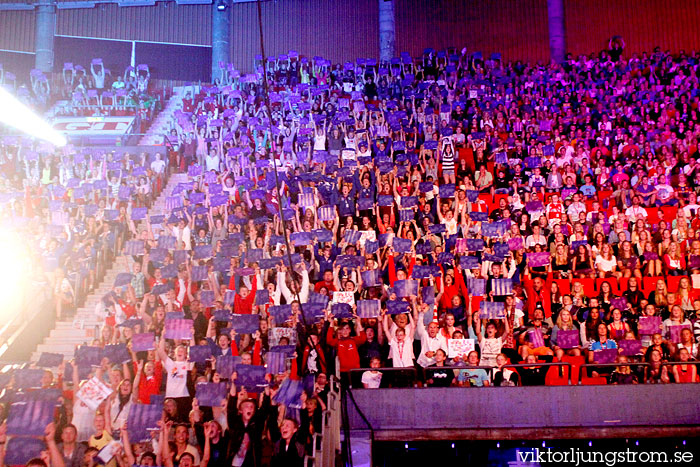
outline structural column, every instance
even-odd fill
[[[558,63],[563,63],[566,54],[565,33],[564,0],[547,0],[547,4],[549,31],[550,59]]]
[[[379,34],[380,56],[380,61],[388,61],[395,56],[395,28],[394,5],[393,0],[378,0],[379,4]]]
[[[229,1],[225,0],[226,8],[222,10],[218,9],[216,0],[212,5],[212,74],[212,82],[216,79],[220,79],[222,75],[221,72],[220,63],[227,64],[231,62],[230,45],[230,31],[231,5]]]
[[[36,0],[35,15],[35,67],[43,72],[51,72],[54,64],[54,41],[56,18],[56,12],[55,5],[52,4],[52,0]]]

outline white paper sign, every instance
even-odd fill
[[[475,344],[473,339],[448,339],[448,358],[454,358],[458,356],[464,360],[469,353],[475,349]]]
[[[355,304],[354,292],[346,291],[337,291],[333,293],[333,298],[332,303],[345,303],[351,305],[349,306],[354,306]]]
[[[368,241],[376,241],[376,231],[372,230],[368,230],[370,231],[359,231],[361,232],[361,236],[359,242],[360,247],[364,249],[365,242]]]
[[[76,397],[80,400],[92,410],[97,410],[98,406],[114,391],[96,377],[93,377],[82,385],[76,394]]]
[[[279,327],[270,328],[269,335],[270,346],[280,345],[279,342],[282,337],[286,337],[289,341],[289,345],[296,345],[297,337],[296,329],[291,328]]]

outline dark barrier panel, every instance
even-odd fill
[[[105,67],[111,71],[114,78],[119,75],[123,76],[125,68],[130,65],[132,44],[128,42],[94,39],[66,37],[57,36],[55,39],[55,50],[54,71],[58,73],[62,73],[64,63],[68,62],[85,67],[89,75],[90,72],[90,65],[93,58],[102,58]]]
[[[680,384],[674,385],[513,387],[507,388],[355,389],[352,393],[357,404],[375,431],[388,430],[409,430],[474,429],[571,428],[601,428],[647,426],[687,426],[700,425],[700,384]],[[354,430],[367,430],[366,425],[351,402],[348,403],[350,428]]]
[[[138,64],[148,64],[151,73],[154,78],[171,80],[192,81],[203,81],[208,82],[210,78],[211,62],[211,47],[206,47],[136,42],[136,60]]]

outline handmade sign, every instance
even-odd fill
[[[112,389],[105,384],[97,377],[93,377],[85,382],[76,393],[76,397],[80,400],[92,410],[95,411],[106,398],[113,392]],[[129,418],[131,420],[131,413]]]
[[[346,291],[337,291],[333,293],[333,298],[332,303],[342,303],[347,304],[351,306],[355,305],[355,299],[354,292]]]
[[[295,345],[297,342],[297,334],[296,329],[291,328],[279,327],[275,327],[270,330],[269,335],[269,341],[271,346],[281,345],[281,339],[285,339],[288,341],[283,345]]]
[[[454,358],[459,356],[461,359],[465,359],[466,356],[471,352],[475,350],[475,344],[473,339],[447,339],[448,351],[448,358]]]

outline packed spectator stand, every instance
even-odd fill
[[[74,252],[90,259],[96,243],[130,255],[131,262],[95,311],[105,319],[99,338],[77,349],[71,361],[47,353],[31,367],[15,370],[4,396],[8,455],[31,451],[21,424],[26,407],[62,396],[57,418],[51,409],[36,411],[44,422],[50,464],[82,465],[82,453],[90,454],[87,465],[300,465],[313,446],[336,375],[343,388],[684,383],[697,382],[700,242],[698,143],[698,56],[660,52],[629,57],[606,53],[572,58],[560,65],[503,63],[498,55],[428,50],[418,59],[406,55],[384,64],[368,58],[335,66],[321,57],[303,58],[295,52],[255,63],[257,73],[245,74],[224,66],[216,84],[190,87],[172,124],[166,161],[69,148],[59,153],[4,144],[7,191],[2,220],[34,217],[43,226],[33,233],[44,239],[44,256],[57,264],[77,265]],[[148,196],[138,197],[143,183],[156,194],[168,173],[187,172],[189,179],[167,194],[167,214],[150,215]],[[52,286],[63,282],[54,272]]]

